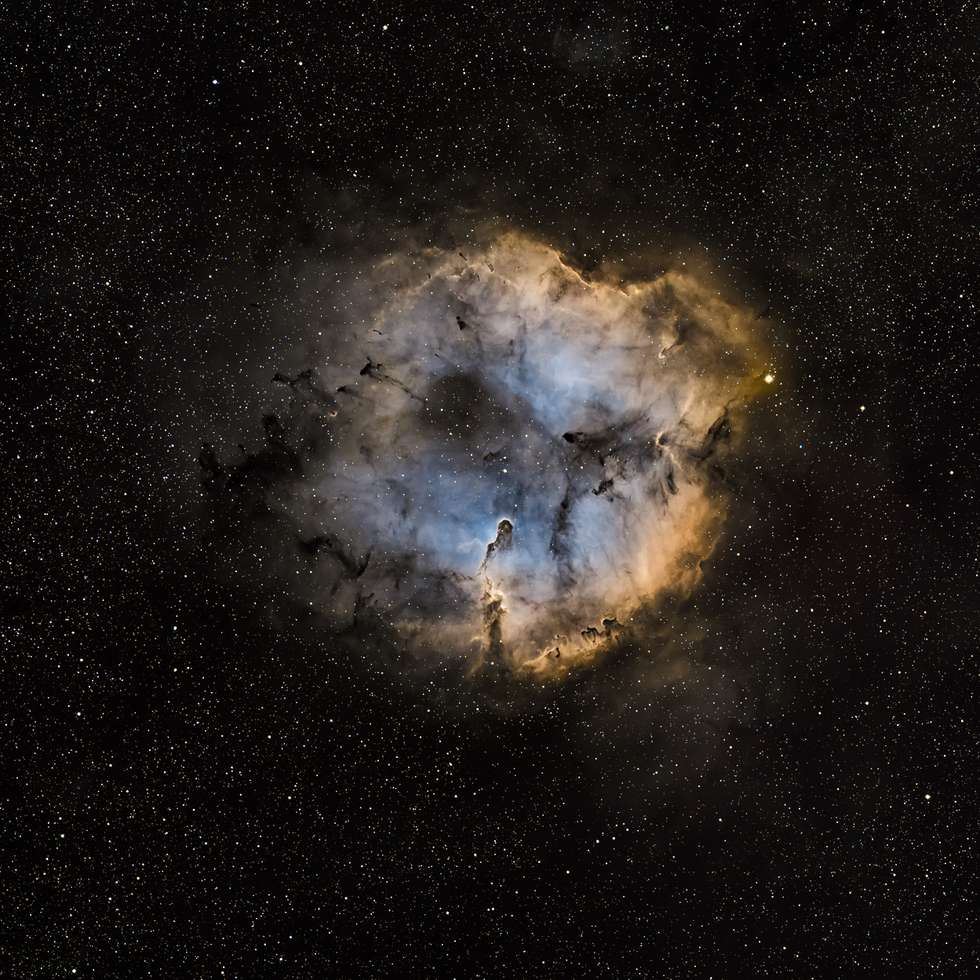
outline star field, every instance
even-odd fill
[[[973,429],[977,398],[977,18],[957,5],[727,4],[707,10],[620,4],[335,5],[322,9],[238,4],[37,6],[9,16],[4,36],[2,304],[13,338],[8,358],[3,632],[5,873],[0,884],[0,965],[7,976],[835,976],[863,969],[969,977],[976,964],[977,521]],[[665,274],[701,275],[744,307],[769,346],[761,394],[726,485],[726,520],[699,559],[697,587],[658,592],[633,640],[602,669],[578,669],[556,685],[535,677],[471,699],[436,657],[421,668],[392,658],[391,622],[376,608],[352,606],[327,630],[322,591],[327,554],[283,490],[286,470],[337,458],[288,427],[303,368],[326,371],[348,329],[352,369],[329,387],[389,392],[402,376],[372,357],[366,313],[408,295],[398,261],[427,249],[476,254],[491,224],[545,243],[590,282],[648,283]],[[460,431],[501,424],[502,409],[461,407],[450,390],[438,450],[450,459]],[[454,344],[473,339],[480,319],[461,307],[446,313]],[[244,474],[232,508],[206,477]]]

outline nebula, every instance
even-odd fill
[[[452,665],[468,678],[489,672],[546,681],[603,661],[613,651],[639,643],[666,596],[690,593],[723,535],[732,498],[745,470],[752,401],[764,390],[774,363],[751,311],[722,296],[709,277],[675,270],[626,279],[607,271],[586,272],[551,246],[523,232],[490,234],[485,245],[402,247],[343,280],[329,264],[306,276],[316,342],[267,381],[286,398],[263,418],[265,444],[257,451],[225,461],[207,444],[199,459],[215,510],[229,527],[241,528],[242,515],[261,513],[270,564],[276,549],[291,551],[303,568],[282,567],[280,589],[301,596],[320,628],[339,637],[369,630],[388,653],[409,664]]]

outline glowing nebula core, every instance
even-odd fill
[[[202,457],[211,479],[239,485],[257,470],[265,474],[265,500],[290,523],[317,568],[312,604],[330,631],[343,634],[370,619],[410,659],[458,661],[471,674],[488,668],[551,678],[640,635],[664,595],[691,590],[721,535],[745,434],[746,406],[766,386],[768,355],[748,310],[739,308],[689,273],[669,272],[645,282],[582,276],[554,250],[520,233],[505,233],[484,248],[422,248],[386,259],[360,282],[351,304],[357,316],[334,318],[320,330],[316,353],[294,373],[275,377],[289,389],[289,411],[266,419],[267,447],[230,473]]]

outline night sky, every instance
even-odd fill
[[[859,970],[966,978],[978,970],[976,891],[978,680],[976,475],[980,22],[968,5],[789,1],[778,4],[381,4],[38,4],[4,23],[1,296],[13,343],[7,356],[2,687],[4,694],[0,974],[12,977],[841,977]]]

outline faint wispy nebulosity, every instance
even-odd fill
[[[764,389],[771,356],[752,311],[722,296],[707,274],[671,271],[625,278],[614,270],[577,268],[574,259],[534,235],[489,222],[464,236],[415,227],[392,234],[383,253],[353,258],[330,250],[304,265],[303,308],[309,311],[309,341],[267,382],[287,396],[279,410],[264,417],[265,443],[257,451],[227,458],[206,446],[200,462],[224,537],[257,534],[279,581],[272,593],[310,610],[323,630],[338,636],[382,635],[388,656],[420,671],[449,666],[464,680],[488,674],[551,680],[643,639],[645,625],[664,596],[690,592],[719,539],[746,458],[753,400]],[[213,545],[213,557],[234,573],[233,550]]]

